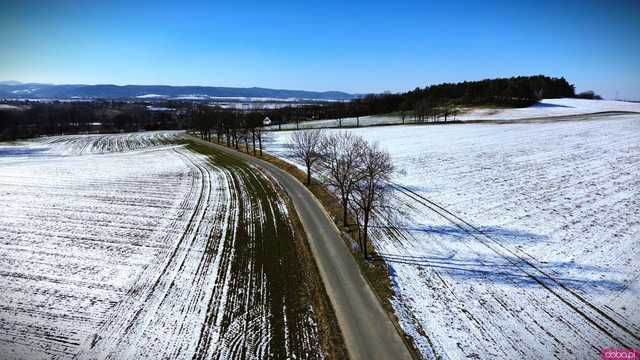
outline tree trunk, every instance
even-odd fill
[[[344,226],[347,226],[348,224],[348,198],[343,198],[342,204],[343,206],[343,222]]]
[[[259,146],[259,150],[261,158],[263,156],[262,147],[262,134],[259,134],[258,136]]]
[[[368,225],[369,217],[368,213],[365,212],[364,217],[363,237],[363,239],[362,246],[364,258],[367,259],[368,257],[367,251],[368,231]]]
[[[307,185],[309,186],[311,182],[311,168],[310,164],[307,164]]]
[[[256,154],[256,145],[255,132],[252,132],[252,139],[253,153],[254,157]]]

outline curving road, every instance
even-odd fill
[[[278,181],[288,194],[293,203],[304,228],[326,290],[336,314],[339,326],[351,359],[413,359],[399,334],[361,273],[347,246],[342,239],[338,230],[324,209],[304,185],[292,176],[274,165],[246,154],[192,137],[196,141],[209,147],[238,157],[265,170]]]

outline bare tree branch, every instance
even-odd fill
[[[293,156],[301,161],[305,164],[307,171],[307,185],[310,185],[311,181],[311,172],[317,161],[321,159],[322,155],[322,148],[324,135],[320,129],[311,129],[313,130],[297,131],[293,132],[290,143]]]
[[[322,164],[322,168],[325,175],[324,180],[327,186],[332,190],[337,193],[341,200],[343,209],[343,224],[347,225],[348,206],[354,185],[358,179],[358,162],[360,161],[361,153],[366,145],[365,141],[349,132],[335,133],[325,138],[324,147],[324,155]]]
[[[386,150],[380,149],[377,144],[366,144],[363,150],[360,154],[360,159],[357,170],[358,176],[353,188],[352,202],[359,208],[363,221],[363,236],[361,240],[361,246],[365,259],[367,256],[368,228],[372,213],[380,210],[385,204],[389,190],[388,184],[393,173],[394,169],[390,155]]]

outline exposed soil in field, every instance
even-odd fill
[[[304,235],[297,223],[295,214],[289,214],[290,206],[280,190],[259,171],[227,155],[215,153],[212,159],[212,164],[228,168],[232,187],[237,193],[239,213],[245,215],[240,217],[236,229],[233,253],[235,258],[230,265],[232,277],[230,292],[240,295],[230,299],[222,319],[220,330],[223,335],[223,347],[211,343],[211,338],[203,335],[196,358],[211,358],[210,354],[213,349],[214,357],[231,358],[323,358],[320,346],[328,346],[328,342],[318,337],[318,333],[329,329],[321,330],[317,313],[320,307],[323,318],[330,310],[326,301],[322,301],[322,289],[310,255],[304,244]],[[215,316],[209,316],[203,332],[215,323]],[[202,153],[212,150],[193,144],[189,145]],[[265,326],[269,328],[269,334],[252,334]],[[218,311],[213,303],[209,310],[212,314]],[[257,344],[253,344],[254,339],[262,339]],[[252,319],[244,314],[252,314]]]
[[[0,281],[4,294],[0,299],[0,351],[3,359],[59,358],[96,359],[165,358],[198,359],[307,358],[341,357],[340,346],[330,345],[338,338],[330,319],[331,312],[296,221],[279,189],[260,171],[234,159],[189,144],[167,145],[176,134],[148,134],[120,135],[67,139],[54,138],[1,148],[5,150],[20,150],[0,160],[0,216]]]

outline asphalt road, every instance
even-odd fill
[[[341,238],[339,231],[322,206],[305,186],[290,174],[267,162],[237,151],[192,137],[195,140],[212,148],[232,154],[268,172],[287,192],[296,210],[306,232],[308,240],[326,290],[336,314],[339,326],[344,338],[348,353],[351,359],[412,359],[400,335],[387,315],[370,287],[362,275],[349,249]]]

